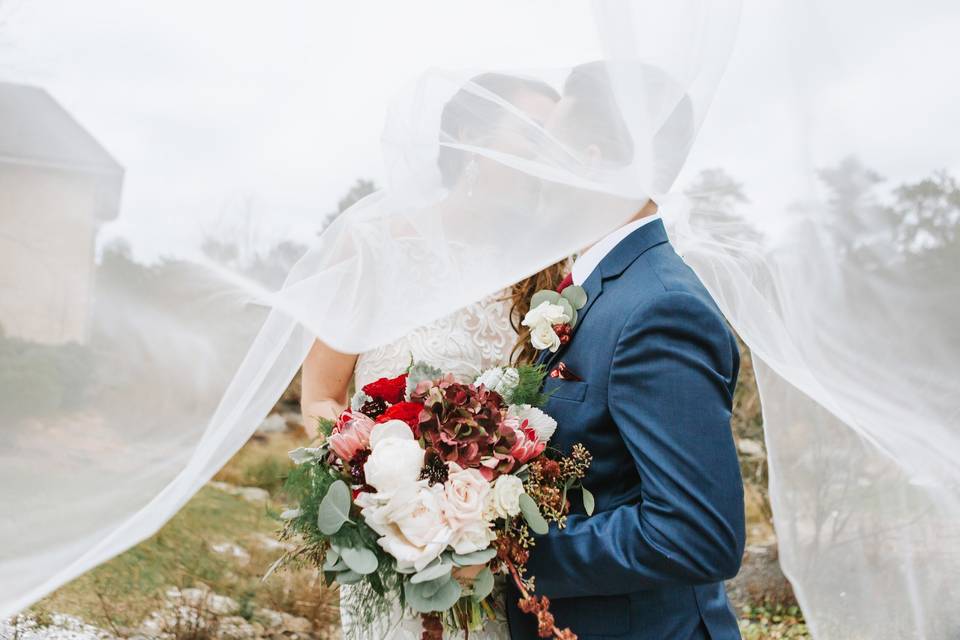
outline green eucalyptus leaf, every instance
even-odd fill
[[[584,487],[581,487],[584,508],[587,515],[593,515],[595,508],[595,499],[593,495],[589,490]]]
[[[549,302],[553,304],[557,304],[561,297],[557,292],[550,290],[539,290],[531,298],[530,305],[530,309],[535,308],[544,302]]]
[[[322,534],[330,536],[338,532],[345,522],[349,522],[349,514],[351,502],[350,488],[343,480],[337,480],[330,487],[319,505],[317,523]]]
[[[337,582],[342,585],[350,585],[361,581],[364,576],[351,570],[347,570],[337,574],[336,579]]]
[[[557,304],[561,307],[568,318],[572,318],[574,314],[574,308],[568,300],[562,298],[558,300]]]
[[[332,547],[325,553],[324,559],[323,568],[328,569],[333,566],[339,561],[340,557],[339,550],[335,549]]]
[[[414,584],[432,581],[441,577],[449,575],[454,565],[449,562],[435,561],[423,569],[412,576],[410,580]]]
[[[537,505],[533,499],[527,494],[523,493],[519,498],[520,509],[529,527],[534,533],[542,535],[548,533],[548,524],[541,514]]]
[[[450,581],[455,579],[449,574],[434,580],[417,584],[419,593],[426,598],[431,598]]]
[[[404,593],[407,604],[417,612],[425,613],[445,611],[453,606],[461,596],[462,590],[458,581],[448,578],[438,590],[433,583],[416,583],[408,582],[404,583]]]
[[[452,559],[453,563],[461,567],[483,564],[487,563],[496,556],[497,552],[492,546],[487,548],[467,554],[453,554]]]
[[[472,597],[478,601],[482,600],[488,596],[492,591],[494,586],[494,576],[488,567],[484,567],[476,577],[473,582],[472,587],[473,592]]]
[[[337,572],[345,571],[350,569],[350,568],[341,556],[334,562],[328,566],[324,564],[324,570],[327,570]]]
[[[343,548],[341,552],[342,559],[351,570],[362,575],[367,575],[376,571],[378,564],[378,559],[375,553],[369,549],[361,547],[356,548]]]
[[[569,323],[572,329],[575,327],[578,320],[579,314],[577,310],[573,309],[572,315],[570,320]]]
[[[573,307],[579,310],[585,306],[588,298],[586,291],[581,286],[571,285],[564,288],[561,294],[564,299],[568,300]]]

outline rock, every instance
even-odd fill
[[[257,429],[258,432],[265,433],[274,433],[286,431],[287,427],[287,421],[285,417],[278,413],[272,413],[265,418],[260,424]]]
[[[743,605],[754,605],[760,603],[789,606],[795,605],[796,601],[791,585],[780,569],[776,545],[749,545],[745,552],[740,572],[736,577],[726,583],[728,595],[735,610],[739,610]]]
[[[738,451],[745,456],[754,457],[763,457],[765,454],[765,450],[763,444],[756,440],[748,438],[740,438],[737,442]]]
[[[82,620],[73,616],[55,613],[46,618],[39,620],[35,615],[23,614],[4,620],[0,620],[0,638],[8,638],[20,640],[116,640],[115,636],[107,631],[86,623]]]
[[[238,616],[231,616],[219,619],[219,624],[217,628],[217,636],[222,639],[227,640],[246,640],[256,638],[258,635],[253,625],[242,617]]]
[[[259,504],[270,500],[270,493],[260,487],[242,487],[219,481],[212,481],[207,484],[212,487],[232,495],[238,496],[250,502]]]
[[[311,621],[305,618],[296,616],[281,612],[280,614],[282,617],[281,630],[285,632],[290,632],[298,634],[308,635],[312,632],[313,628]]]
[[[214,593],[206,585],[202,585],[181,590],[175,587],[168,589],[166,595],[170,604],[191,608],[204,613],[208,612],[217,615],[230,615],[239,610],[239,605],[232,598]]]
[[[257,487],[241,487],[237,495],[250,502],[257,503],[261,503],[268,502],[270,498],[269,492],[264,489]]]
[[[240,566],[244,566],[248,564],[251,558],[249,553],[243,547],[231,542],[222,542],[211,545],[211,549],[216,553],[229,556],[235,559]]]
[[[297,546],[289,542],[282,542],[268,535],[260,533],[251,536],[251,539],[256,546],[261,549],[267,551],[293,551]]]
[[[279,612],[270,609],[260,608],[255,611],[255,617],[262,622],[265,627],[273,629],[280,628],[284,622],[283,615]]]
[[[153,612],[140,624],[135,633],[137,637],[153,640],[175,640],[185,633],[227,640],[251,640],[258,637],[255,627],[237,614],[240,608],[236,601],[229,597],[215,593],[207,585],[200,584],[194,587],[182,589],[171,587],[165,591],[166,602],[162,609]]]

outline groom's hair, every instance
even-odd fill
[[[635,143],[615,98],[612,81],[606,61],[594,61],[573,68],[564,84],[563,93],[565,98],[571,98],[571,121],[577,124],[567,132],[573,143],[584,146],[595,144],[606,162],[619,166],[630,165],[636,152]],[[695,124],[692,102],[682,86],[663,70],[652,65],[642,63],[626,69],[630,74],[630,82],[637,85],[644,91],[647,104],[630,106],[647,108],[660,119],[660,125],[650,141],[657,183],[661,186],[671,184],[692,143]]]
[[[626,165],[632,162],[634,151],[633,140],[616,101],[606,63],[598,61],[577,65],[570,72],[563,86],[563,97],[572,99],[568,114],[572,123],[576,124],[565,131],[566,140],[580,146],[597,145],[604,161],[617,165]]]
[[[508,103],[515,104],[520,96],[529,94],[540,95],[556,102],[560,100],[560,95],[551,85],[537,79],[492,72],[474,76],[446,103],[442,111],[440,135],[442,140],[446,138],[457,138],[460,128],[472,126],[487,130],[507,114],[503,107],[486,97],[477,94],[476,87],[489,91]],[[452,187],[460,177],[467,162],[467,152],[440,145],[437,162],[441,174],[443,186]]]

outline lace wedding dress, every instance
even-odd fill
[[[487,298],[433,323],[419,328],[395,342],[360,355],[355,368],[355,379],[357,388],[381,377],[394,376],[406,368],[412,360],[426,362],[454,375],[461,381],[472,381],[482,370],[507,363],[517,336],[509,324],[510,301],[504,299],[504,293]],[[420,640],[422,630],[419,617],[408,612],[405,616],[398,606],[391,615],[377,622],[375,630],[350,633],[349,586],[342,586],[341,591],[341,618],[346,637],[350,640]],[[507,640],[509,636],[506,622],[503,618],[487,623],[484,631],[469,633],[470,640]]]

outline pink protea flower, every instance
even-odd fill
[[[507,416],[503,422],[504,427],[514,430],[515,440],[510,451],[510,455],[517,463],[521,465],[538,456],[545,450],[546,443],[538,439],[536,431],[530,426],[528,420],[511,416]]]
[[[340,417],[335,425],[331,434],[328,439],[329,446],[345,463],[350,463],[359,452],[369,448],[371,432],[375,424],[373,420],[361,413],[346,411]]]

